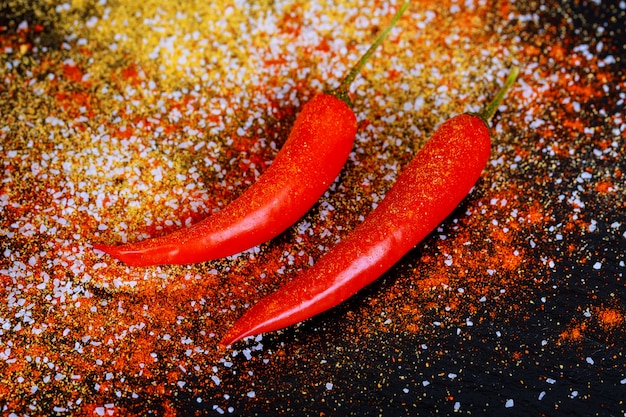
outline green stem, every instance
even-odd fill
[[[489,121],[494,115],[505,96],[514,83],[517,77],[519,72],[519,68],[517,66],[513,66],[510,70],[508,76],[503,85],[498,92],[495,97],[478,115],[480,117],[488,124]]]
[[[410,0],[406,0],[395,14],[390,23],[378,36],[371,46],[353,67],[343,80],[340,85],[329,93],[344,101],[350,106],[352,105],[349,95],[349,88],[351,84],[360,72],[367,61],[399,20],[410,4]]]

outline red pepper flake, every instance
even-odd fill
[[[63,67],[63,71],[65,76],[71,81],[75,83],[81,83],[83,79],[84,75],[84,72],[74,64],[64,64]]]
[[[141,81],[140,73],[138,69],[136,64],[132,63],[121,70],[121,75],[124,81],[128,82],[130,85],[137,86]]]
[[[595,187],[596,191],[600,193],[607,193],[615,191],[615,188],[612,182],[608,181],[603,181],[605,182],[598,182]]]
[[[574,323],[569,326],[567,330],[563,332],[559,335],[559,343],[575,342],[576,343],[581,341],[586,330],[588,326],[584,323]]]

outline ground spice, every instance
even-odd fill
[[[133,269],[92,255],[91,241],[134,240],[167,232],[196,221],[235,198],[264,171],[283,142],[301,105],[328,83],[332,88],[396,7],[386,2],[307,3],[263,2],[239,7],[225,2],[78,2],[20,6],[0,20],[0,147],[0,405],[2,413],[22,415],[275,414],[279,412],[334,415],[405,414],[409,411],[494,413],[536,410],[546,414],[587,409],[624,415],[623,333],[624,319],[624,200],[625,77],[618,41],[625,10],[619,5],[602,8],[553,2],[413,2],[411,9],[353,86],[359,124],[358,142],[343,173],[316,207],[301,222],[274,241],[225,260],[192,266]],[[216,351],[217,340],[246,308],[309,266],[351,230],[383,198],[398,174],[440,122],[459,112],[479,110],[513,62],[523,68],[519,83],[495,119],[493,160],[473,192],[441,227],[380,280],[337,309],[278,335],[267,335],[223,356]]]

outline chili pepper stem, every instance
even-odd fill
[[[342,100],[351,107],[352,105],[349,95],[349,88],[351,84],[360,72],[367,61],[372,55],[401,17],[410,4],[410,0],[406,0],[401,6],[392,19],[389,25],[381,32],[373,43],[345,77],[337,88],[328,93]]]
[[[513,66],[510,70],[508,76],[503,85],[497,93],[493,100],[479,113],[476,115],[484,120],[487,125],[489,125],[489,121],[494,115],[507,93],[514,83],[519,73],[519,67]]]

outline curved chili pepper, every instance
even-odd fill
[[[191,226],[164,236],[119,246],[95,244],[94,249],[100,250],[132,266],[145,266],[165,264],[188,264],[213,260],[238,253],[274,238],[300,219],[318,200],[335,179],[345,164],[353,145],[357,128],[356,116],[349,107],[348,87],[409,5],[408,0],[401,7],[387,27],[352,69],[336,90],[318,95],[305,105],[296,120],[287,140],[268,169],[262,174],[258,181],[222,210]]]
[[[431,138],[408,165],[376,209],[343,240],[309,269],[270,295],[262,299],[237,320],[220,342],[221,349],[245,337],[280,329],[302,321],[326,310],[342,302],[380,276],[441,223],[467,195],[478,179],[489,158],[491,145],[488,120],[492,117],[507,91],[516,79],[518,70],[515,66],[494,100],[478,115],[464,114],[453,117],[441,125]]]

